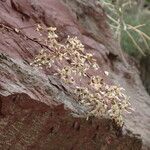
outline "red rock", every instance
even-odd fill
[[[41,49],[41,45],[35,40],[39,36],[35,29],[38,23],[49,26],[56,26],[61,39],[65,39],[69,35],[78,36],[85,46],[87,52],[92,52],[97,60],[101,68],[98,74],[103,75],[106,70],[110,72],[110,78],[106,77],[107,82],[111,83],[116,82],[123,86],[131,97],[131,102],[136,109],[134,113],[129,116],[126,115],[125,127],[136,133],[141,134],[144,143],[145,149],[150,145],[149,107],[149,97],[141,83],[136,67],[129,64],[129,68],[124,67],[119,51],[119,47],[116,41],[113,40],[111,33],[107,24],[105,15],[101,7],[96,4],[94,0],[90,1],[80,0],[44,0],[40,1],[30,0],[8,0],[4,2],[0,2],[0,86],[0,149],[12,149],[16,150],[31,149],[53,150],[66,149],[82,149],[87,150],[104,149],[108,150],[112,149],[127,150],[131,149],[140,150],[142,145],[141,140],[134,134],[126,132],[120,136],[116,128],[111,126],[114,124],[109,120],[103,119],[94,119],[87,121],[83,118],[76,118],[71,115],[71,111],[80,114],[84,114],[85,108],[81,107],[69,92],[68,87],[64,84],[49,74],[54,70],[42,70],[33,68],[29,64]],[[134,78],[134,83],[126,82]],[[132,77],[126,79],[125,73]],[[115,56],[110,60],[110,55]],[[109,137],[111,137],[111,142]]]

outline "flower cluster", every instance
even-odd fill
[[[120,86],[109,85],[103,81],[105,80],[99,76],[93,76],[91,77],[87,76],[87,71],[91,68],[92,68],[98,71],[99,67],[96,61],[91,53],[86,53],[84,50],[84,46],[81,42],[77,37],[72,37],[68,36],[68,37],[64,43],[64,44],[58,42],[58,36],[56,33],[56,28],[52,27],[48,27],[50,28],[46,28],[47,37],[44,41],[47,46],[53,51],[49,52],[46,50],[42,49],[39,54],[35,57],[35,60],[30,64],[36,66],[41,67],[46,66],[51,67],[55,62],[59,62],[64,61],[66,62],[64,66],[57,69],[57,73],[64,82],[75,85],[76,81],[74,79],[75,76],[79,76],[80,80],[84,77],[88,77],[89,81],[86,86],[82,87],[75,86],[75,92],[74,92],[78,99],[80,104],[85,106],[87,107],[89,111],[87,115],[87,117],[91,116],[100,117],[104,117],[113,119],[120,126],[124,125],[123,124],[122,113],[130,108],[130,104],[126,95],[123,94],[123,90]],[[37,30],[42,36],[41,32],[46,30],[39,25],[38,26]],[[105,71],[106,72],[104,72],[107,76],[109,73]]]
[[[79,87],[75,90],[75,92],[78,96],[80,103],[88,107],[89,108],[89,112],[88,116],[92,116],[109,118],[113,119],[119,126],[122,126],[123,124],[123,120],[122,115],[123,111],[127,111],[129,110],[131,105],[130,104],[128,100],[128,98],[123,92],[124,89],[118,86],[110,85],[106,84],[102,78],[98,76],[93,76],[90,81],[89,83],[90,87],[89,88],[85,88]]]
[[[52,49],[52,52],[47,52],[47,51],[42,49],[38,55],[36,56],[34,62],[30,64],[38,67],[47,66],[51,67],[52,65],[53,64],[58,61],[60,62],[65,60],[69,63],[68,66],[66,66],[57,70],[59,75],[60,75],[61,79],[68,83],[73,83],[73,79],[72,76],[76,75],[83,76],[81,75],[86,76],[86,71],[91,67],[97,70],[99,67],[95,59],[94,59],[92,54],[84,52],[84,46],[81,42],[77,37],[70,37],[69,35],[64,44],[61,43],[57,41],[58,35],[55,33],[56,29],[57,28],[51,27],[50,27],[46,29],[47,33],[47,37],[45,41],[44,39],[45,44],[51,49]],[[37,30],[38,31],[40,32],[44,30],[39,24]]]

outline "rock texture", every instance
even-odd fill
[[[148,93],[150,94],[150,67],[149,69],[150,63],[150,55],[147,55],[147,57],[143,57],[140,61],[141,69],[141,77],[144,85]]]
[[[5,97],[1,97],[2,105],[1,111],[0,134],[0,148],[4,150],[10,149],[13,150],[63,150],[74,150],[78,149],[95,150],[103,149],[107,150],[114,149],[122,150],[137,149],[137,150],[141,148],[141,140],[137,138],[133,134],[129,133],[123,136],[118,136],[116,131],[113,129],[109,120],[100,120],[94,119],[86,121],[85,119],[73,118],[68,111],[64,110],[64,106],[60,105],[53,108],[51,108],[45,104],[31,99],[28,95],[24,94],[15,94]]]
[[[28,149],[57,150],[62,149],[66,150],[77,149],[85,149],[93,150],[97,149],[108,150],[112,149],[125,150],[140,150],[143,144],[143,149],[148,149],[150,144],[150,98],[144,88],[140,79],[139,74],[133,61],[126,56],[129,66],[125,67],[121,58],[120,49],[116,41],[113,40],[110,30],[106,23],[106,17],[103,10],[97,1],[93,0],[88,1],[86,0],[44,0],[40,1],[30,0],[7,0],[5,1],[0,1],[0,89],[0,149],[12,149],[17,150]],[[38,23],[48,26],[53,26],[57,27],[61,40],[65,38],[69,35],[78,36],[86,48],[86,51],[92,53],[95,57],[101,69],[99,73],[103,77],[106,70],[110,72],[107,82],[119,84],[125,88],[127,93],[131,98],[131,102],[136,111],[129,115],[125,115],[125,126],[126,130],[122,133],[113,124],[110,120],[101,119],[101,120],[91,118],[88,122],[83,116],[86,112],[86,108],[80,106],[70,93],[70,88],[60,81],[52,76],[53,70],[41,70],[37,68],[33,68],[29,64],[42,47],[46,47],[36,39],[40,36],[35,30]],[[142,144],[140,139],[136,134],[140,134],[144,143]],[[73,117],[78,116],[78,118]],[[132,130],[134,135],[130,130]]]

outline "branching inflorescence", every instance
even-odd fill
[[[52,50],[48,52],[46,49],[42,49],[39,53],[35,58],[35,59],[31,65],[39,67],[43,67],[45,66],[50,68],[57,62],[65,61],[65,63],[57,69],[57,73],[53,75],[58,75],[65,83],[69,84],[74,85],[74,92],[80,104],[86,106],[88,109],[87,117],[92,116],[98,117],[98,118],[102,117],[109,118],[113,119],[119,126],[123,126],[123,120],[122,115],[125,110],[128,111],[130,108],[130,104],[127,96],[123,94],[123,88],[113,85],[109,85],[99,76],[90,76],[86,72],[90,69],[98,70],[99,66],[91,53],[85,53],[84,46],[81,42],[77,37],[72,37],[68,36],[68,37],[64,43],[58,42],[58,36],[56,33],[56,27],[50,27],[45,29],[39,25],[38,26],[37,31],[41,34],[41,38],[45,31],[47,35],[46,40],[43,40],[48,47]],[[78,76],[81,82],[83,78],[88,78],[88,82],[83,86],[79,86],[74,76]]]
[[[115,0],[115,2],[108,0],[99,0],[100,2],[100,3],[106,11],[106,15],[107,15],[109,21],[108,23],[114,32],[115,38],[116,36],[120,43],[121,44],[123,33],[126,33],[128,37],[139,52],[144,56],[146,55],[146,51],[144,49],[144,45],[148,51],[150,48],[149,46],[150,38],[148,34],[142,31],[142,27],[147,26],[146,24],[139,24],[135,26],[131,25],[133,24],[128,24],[125,18],[128,14],[125,13],[132,10],[130,9],[135,9],[135,7],[137,11],[137,15],[134,20],[137,20],[137,18],[141,12],[140,8],[138,8],[138,3],[140,3],[140,1],[134,0]],[[140,40],[143,41],[143,44],[139,44],[136,39],[138,38],[133,36],[133,33],[138,35]]]

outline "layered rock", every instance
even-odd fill
[[[30,149],[36,150],[40,149],[45,150],[59,150],[66,149],[64,150],[79,149],[87,149],[92,150],[104,149],[108,150],[113,149],[125,150],[132,149],[141,149],[141,140],[130,132],[124,135],[119,136],[117,131],[111,126],[110,120],[105,120],[91,119],[87,120],[79,118],[75,118],[71,115],[69,111],[65,110],[63,105],[59,105],[54,107],[53,108],[45,104],[32,99],[28,95],[24,94],[15,94],[5,97],[1,97],[2,107],[1,106],[0,136],[0,148],[5,150],[6,149],[19,150]]]
[[[45,0],[41,1],[27,0],[9,0],[5,1],[0,1],[0,67],[0,114],[0,149],[50,149],[54,150],[61,149],[88,149],[92,150],[99,149],[121,149],[125,150],[132,149],[141,149],[141,141],[136,134],[141,134],[144,143],[143,148],[148,148],[150,141],[150,128],[149,124],[150,110],[150,98],[146,92],[142,84],[137,70],[133,61],[130,61],[130,58],[126,58],[129,64],[127,69],[124,65],[120,53],[120,49],[116,41],[112,40],[112,36],[106,21],[106,17],[103,10],[97,1],[92,0],[87,2],[86,0]],[[74,98],[71,94],[67,85],[53,76],[53,69],[45,70],[34,68],[29,65],[33,60],[35,56],[43,47],[48,48],[38,40],[39,34],[35,31],[37,24],[57,27],[59,36],[62,41],[69,35],[78,37],[85,46],[87,52],[92,53],[96,59],[101,69],[99,74],[105,78],[108,82],[118,84],[124,87],[131,98],[131,102],[136,111],[129,115],[125,115],[125,124],[126,128],[132,130],[134,134],[127,130],[123,133],[113,125],[112,120],[91,118],[88,121],[83,117],[86,112],[86,108],[81,106]],[[103,75],[106,70],[110,72],[108,78]]]

